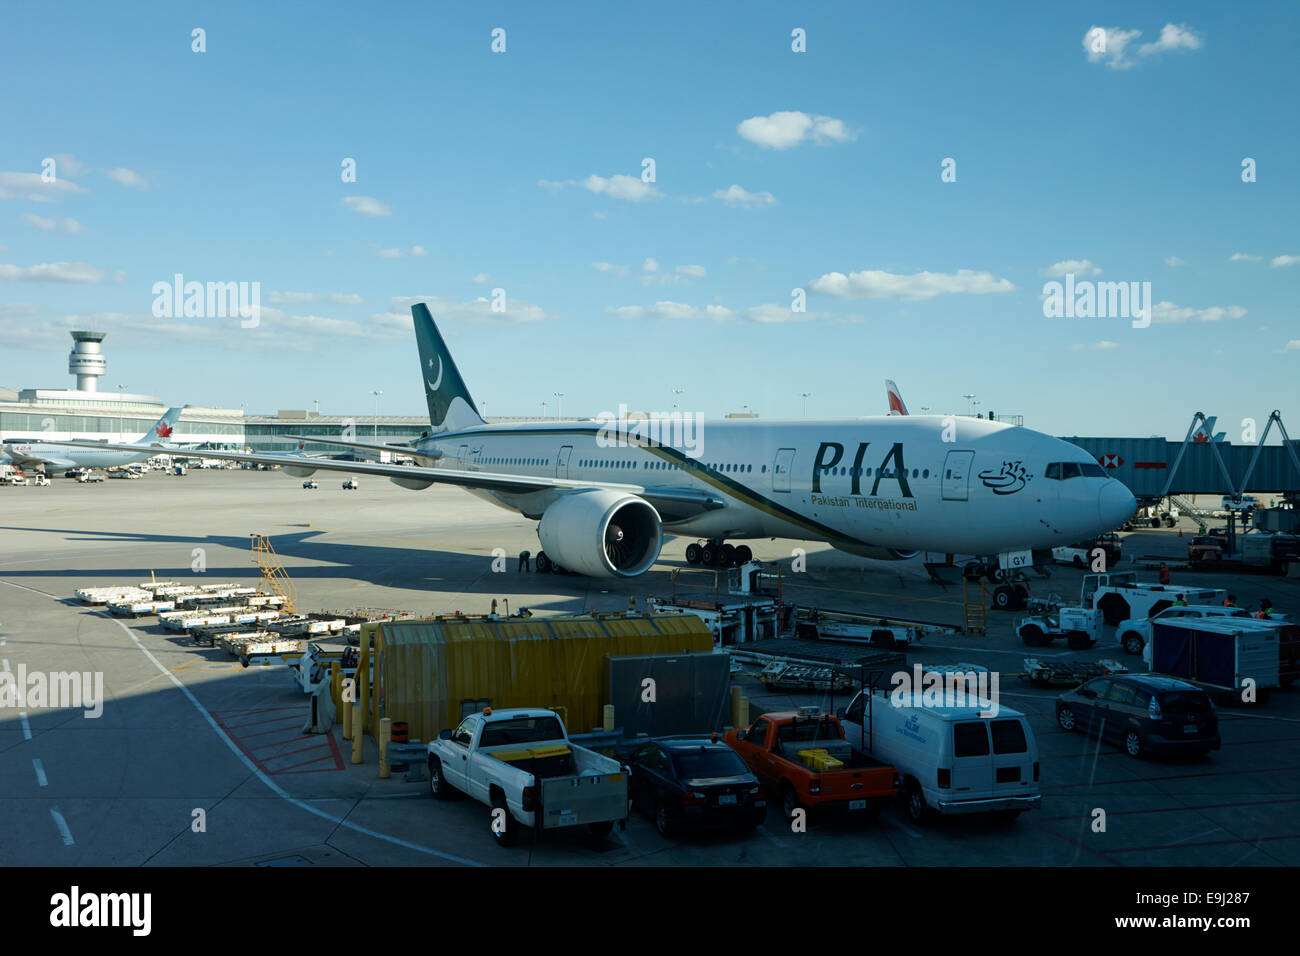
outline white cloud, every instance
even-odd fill
[[[0,263],[0,281],[47,281],[81,283],[99,282],[105,275],[104,270],[83,262],[53,262],[24,267]]]
[[[809,284],[812,291],[845,299],[896,297],[908,301],[926,299],[943,294],[963,293],[972,294],[1006,293],[1014,291],[1015,286],[1006,278],[996,278],[989,273],[963,269],[953,274],[921,272],[909,276],[874,270],[854,272],[847,275],[837,272],[827,273]]]
[[[149,188],[149,184],[143,176],[132,170],[122,167],[118,167],[105,172],[104,176],[121,185],[140,190],[145,190]]]
[[[740,312],[721,305],[713,304],[702,307],[669,300],[662,300],[651,306],[626,306],[607,308],[606,313],[618,318],[629,319],[645,319],[707,320],[717,322],[729,322],[743,316],[748,321],[765,324],[811,321],[835,317],[831,314],[823,312],[794,312],[788,304],[770,303],[749,308]]]
[[[270,291],[266,297],[268,302],[274,304],[296,304],[312,302],[328,302],[340,305],[357,305],[363,303],[364,299],[359,294],[325,293],[283,291]]]
[[[1152,321],[1158,323],[1209,322],[1219,321],[1225,318],[1242,318],[1247,310],[1239,306],[1217,306],[1201,309],[1180,306],[1168,301],[1162,301],[1152,306]]]
[[[755,193],[749,192],[736,183],[725,190],[719,189],[713,193],[713,197],[730,205],[754,206],[753,207],[774,204],[775,200],[772,194],[766,191]]]
[[[1193,50],[1201,48],[1202,38],[1184,25],[1176,25],[1168,22],[1162,29],[1159,39],[1154,42],[1141,45],[1138,50],[1139,55],[1146,56],[1181,49]]]
[[[643,263],[642,268],[644,272],[656,272],[660,269],[660,265],[657,260],[652,257],[648,257]]]
[[[635,202],[661,198],[662,195],[654,184],[642,181],[640,177],[617,174],[607,178],[592,174],[580,183],[576,180],[555,181],[542,179],[537,181],[539,186],[553,192],[557,192],[566,188],[579,185],[593,193],[619,199]],[[604,212],[594,212],[595,218],[602,219],[607,218]]]
[[[602,272],[611,273],[620,277],[629,275],[629,267],[601,261],[590,264],[595,270]]]
[[[706,268],[700,265],[688,264],[686,265],[679,265],[675,267],[675,271],[679,274],[696,278],[702,278],[706,276],[707,272]]]
[[[1167,266],[1174,267],[1178,267],[1186,265],[1185,261],[1176,256],[1169,256],[1171,257],[1166,257],[1164,261]]]
[[[389,206],[372,197],[364,196],[349,196],[342,199],[342,204],[349,210],[361,215],[372,217],[389,216],[392,211]]]
[[[813,312],[794,312],[789,304],[769,303],[747,309],[744,314],[750,320],[765,324],[772,324],[809,321],[827,317],[829,313]]]
[[[410,307],[417,303],[425,303],[439,322],[446,321],[453,324],[459,322],[483,324],[522,323],[554,319],[555,315],[546,311],[536,304],[514,297],[506,296],[506,312],[492,312],[492,301],[484,296],[465,301],[439,296],[418,296],[414,297],[397,297],[390,300],[388,314],[400,315],[402,328],[409,332],[411,325]]]
[[[413,245],[410,250],[410,255],[414,257],[420,257],[426,255],[426,251],[424,247],[419,245]]]
[[[779,111],[766,116],[754,116],[739,123],[737,129],[740,136],[762,147],[780,150],[791,148],[810,138],[818,145],[845,142],[856,138],[843,121],[832,117],[810,115],[800,111]]]
[[[1045,276],[1063,276],[1068,273],[1083,276],[1100,274],[1102,270],[1088,259],[1080,260],[1064,260],[1040,270],[1041,274]]]
[[[1089,62],[1095,63],[1100,62],[1113,69],[1122,70],[1132,68],[1138,62],[1128,56],[1129,44],[1142,34],[1140,30],[1123,30],[1116,27],[1103,28],[1094,26],[1084,33],[1082,42]],[[1137,47],[1138,57],[1147,57],[1174,50],[1190,50],[1199,49],[1203,42],[1201,37],[1186,27],[1168,23],[1162,28],[1159,40]],[[1098,51],[1098,35],[1097,30],[1104,30],[1104,49]]]
[[[1119,348],[1119,344],[1115,342],[1106,340],[1102,340],[1095,343],[1082,344],[1072,344],[1069,349],[1076,352],[1081,351],[1107,351]]]
[[[66,195],[84,193],[88,191],[63,177],[50,182],[45,182],[39,173],[4,171],[0,171],[0,200],[13,199],[41,202],[54,201]]]
[[[52,158],[56,161],[55,171],[57,176],[66,176],[75,178],[89,171],[89,167],[79,161],[73,156],[69,154],[54,154]]]
[[[27,212],[23,218],[28,224],[41,231],[53,231],[60,230],[72,234],[85,232],[85,227],[75,219],[54,217],[43,218]]]
[[[1294,339],[1287,342],[1282,351],[1300,351],[1300,339]]]
[[[1094,25],[1085,32],[1083,39],[1083,46],[1087,54],[1088,61],[1093,63],[1101,62],[1114,69],[1127,69],[1134,65],[1134,61],[1127,58],[1124,54],[1129,43],[1142,33],[1138,30],[1126,31],[1115,27],[1103,28]],[[1098,30],[1103,31],[1099,36]]]
[[[423,246],[415,245],[408,250],[403,250],[399,248],[386,248],[378,250],[376,255],[381,258],[392,259],[406,257],[419,257],[427,254]]]
[[[620,174],[607,178],[592,174],[583,182],[583,186],[590,192],[607,195],[613,198],[637,202],[659,197],[658,189],[652,184],[644,182],[640,178]]]
[[[475,284],[485,284],[490,281],[490,276],[486,273],[480,272],[471,278],[470,281]]]
[[[1228,261],[1247,261],[1254,262],[1261,261],[1262,257],[1239,252],[1235,252],[1229,257]]]
[[[1279,255],[1272,259],[1270,265],[1273,267],[1284,267],[1294,265],[1300,263],[1300,256],[1292,255]]]

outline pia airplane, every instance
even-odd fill
[[[111,445],[105,442],[89,441],[75,443],[5,439],[3,443],[4,454],[12,463],[25,467],[45,467],[48,471],[113,467],[143,461],[164,451],[175,450],[170,441],[176,423],[183,411],[182,406],[168,409],[143,437],[134,443]]]
[[[436,483],[456,485],[539,524],[538,570],[561,569],[597,577],[637,577],[655,564],[666,536],[692,536],[704,541],[688,547],[688,560],[704,563],[744,562],[751,549],[726,542],[779,537],[824,542],[850,554],[878,559],[908,559],[922,551],[980,556],[1027,557],[1032,550],[1070,544],[1116,528],[1135,512],[1135,497],[1081,448],[1037,431],[971,417],[908,415],[821,421],[698,420],[691,416],[601,416],[594,420],[492,424],[484,422],[425,304],[411,308],[432,429],[406,445],[329,440],[343,447],[411,455],[418,465],[341,461],[287,454],[203,451],[205,457],[274,464],[301,478],[320,470],[386,476],[402,487],[419,490]]]

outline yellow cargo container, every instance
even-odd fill
[[[382,717],[408,722],[410,738],[428,741],[444,729],[456,727],[462,717],[462,707],[547,707],[559,709],[572,733],[586,732],[601,727],[603,706],[608,702],[606,655],[639,655],[712,651],[712,634],[697,615],[667,614],[584,615],[546,618],[494,619],[456,617],[372,622],[362,625],[363,657],[367,646],[374,689],[367,729],[377,728]]]

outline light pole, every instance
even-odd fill
[[[374,405],[375,410],[373,424],[373,436],[377,442],[377,427],[378,411],[379,397],[383,395],[383,390],[373,390],[372,394],[375,400]]]
[[[975,399],[972,404],[973,414],[978,417],[978,406],[980,403],[978,399]]]
[[[480,401],[481,409],[481,416],[485,422],[487,420],[486,411],[486,401]]]
[[[923,414],[928,412],[930,410],[928,406],[921,406],[921,411]]]
[[[970,417],[972,413],[972,401],[975,397],[975,393],[966,393],[963,397],[967,398],[968,402],[968,417]]]
[[[806,418],[806,399],[811,396],[812,393],[800,393],[802,401],[802,416]]]
[[[564,393],[556,392],[554,394],[557,399],[557,418],[561,420],[563,419],[562,408],[562,400],[564,396]]]
[[[542,415],[542,419],[545,420],[546,418],[546,414],[547,402],[543,400],[541,403]]]
[[[674,396],[673,411],[677,410],[679,406],[678,396],[684,392],[685,388],[673,388],[672,391]]]
[[[121,397],[123,392],[130,386],[127,385],[119,384],[115,386],[119,392],[119,426],[118,441],[121,442],[125,440],[122,434],[123,424],[123,418],[121,405],[122,399]]]

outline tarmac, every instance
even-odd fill
[[[519,573],[516,555],[539,549],[533,523],[459,490],[436,487],[417,493],[364,477],[357,492],[341,489],[343,476],[322,478],[316,491],[281,473],[196,470],[181,478],[154,471],[144,478],[83,485],[60,478],[47,488],[0,488],[0,671],[100,673],[105,696],[100,717],[73,708],[0,709],[0,863],[7,866],[172,865],[578,865],[1125,866],[1288,865],[1300,862],[1300,689],[1277,692],[1259,708],[1221,711],[1222,749],[1203,759],[1132,759],[1116,747],[1056,728],[1053,691],[1004,677],[1002,703],[1028,714],[1041,752],[1043,806],[1010,824],[960,817],[918,828],[896,807],[872,824],[814,820],[806,833],[792,833],[775,807],[755,834],[663,837],[638,813],[596,849],[585,834],[562,832],[502,850],[490,838],[488,810],[469,799],[435,804],[423,782],[378,778],[377,752],[368,739],[363,764],[352,766],[342,734],[304,735],[308,704],[283,666],[242,668],[222,650],[196,647],[147,618],[123,621],[73,601],[75,588],[162,578],[256,581],[248,535],[269,534],[307,609],[384,608],[422,613],[486,613],[494,598],[544,614],[626,609],[630,599],[669,595],[688,540],[671,540],[653,571],[632,581]],[[806,541],[750,541],[759,560],[782,560],[785,601],[960,625],[962,584],[954,571],[944,586],[930,582],[919,562],[867,562]],[[1023,647],[1012,631],[1020,614],[989,611],[988,634],[929,638],[907,650],[909,664],[969,662],[1015,674],[1026,656],[1119,660],[1137,670],[1143,666],[1115,645],[1112,630],[1090,651]],[[1248,607],[1268,595],[1280,612],[1300,615],[1300,579],[1176,570],[1172,582],[1229,588]],[[1125,554],[1186,554],[1178,529],[1126,535]],[[1077,600],[1082,571],[1059,566],[1032,591]],[[774,696],[745,676],[752,714],[822,699]],[[712,573],[690,569],[677,578],[678,593],[705,598],[714,590]],[[790,572],[795,548],[806,551],[806,571]]]

